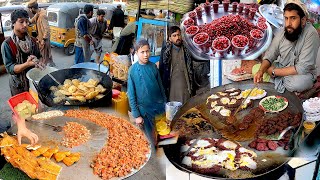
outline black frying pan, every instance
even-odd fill
[[[269,157],[274,160],[268,162],[270,163],[262,165],[256,170],[252,172],[253,176],[245,179],[265,179],[268,175],[272,174],[273,180],[276,173],[283,170],[284,166],[288,159],[292,155],[292,151],[297,145],[294,141],[297,135],[300,130],[302,125],[302,120],[298,129],[296,129],[296,133],[292,136],[290,149],[286,151],[279,147],[276,151],[272,152],[255,152],[258,154],[258,158],[261,157]],[[179,118],[186,112],[190,109],[194,107],[198,107],[202,105],[206,102],[207,97],[217,92],[232,88],[238,88],[243,90],[255,87],[252,81],[248,81],[238,82],[214,88],[209,91],[203,93],[193,97],[187,102],[182,106],[175,116],[171,124],[171,130]],[[221,172],[214,174],[206,174],[195,172],[181,164],[180,153],[180,149],[181,145],[185,142],[185,139],[179,139],[177,144],[169,145],[164,147],[164,151],[167,157],[171,163],[179,169],[190,173],[194,173],[208,178],[226,178],[227,172]],[[266,90],[268,94],[266,96],[273,95],[278,95],[283,96],[289,100],[289,104],[286,110],[295,113],[303,113],[301,102],[295,94],[287,91],[285,93],[281,94],[275,91],[274,84],[268,83],[261,83],[257,86]],[[218,123],[219,120],[212,117],[208,116],[212,124],[214,123]],[[247,142],[239,142],[243,147],[248,148],[249,141]],[[249,109],[238,113],[241,117],[248,113]],[[214,138],[221,137],[218,132],[214,132],[214,134],[209,136],[214,136]],[[254,101],[254,107],[258,107],[259,100]],[[245,178],[240,176],[237,178],[232,179],[240,179]],[[241,171],[237,171],[233,172],[241,174]],[[268,116],[272,116],[276,114],[268,114]]]
[[[112,92],[112,81],[110,77],[106,74],[98,71],[82,68],[71,68],[69,69],[63,69],[52,72],[51,74],[56,80],[62,84],[67,79],[78,79],[81,81],[87,81],[91,78],[98,79],[100,84],[107,89],[104,93],[104,97],[98,100],[92,99],[85,102],[75,101],[68,100],[69,103],[65,104],[66,100],[65,100],[58,104],[53,103],[54,94],[50,89],[51,86],[59,86],[49,75],[45,75],[40,81],[38,85],[34,84],[38,92],[39,97],[42,102],[49,107],[54,106],[68,105],[75,106],[87,105],[98,106],[103,106],[111,104]]]

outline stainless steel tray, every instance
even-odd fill
[[[48,146],[50,147],[59,146],[59,151],[68,150],[72,152],[80,152],[81,156],[80,160],[72,166],[68,167],[62,163],[57,164],[63,167],[60,174],[58,177],[59,180],[83,180],[87,179],[94,180],[100,180],[101,178],[93,174],[93,170],[90,165],[96,154],[97,155],[107,142],[108,133],[106,128],[100,126],[92,122],[86,120],[62,116],[60,117],[56,117],[49,120],[37,120],[41,123],[25,122],[28,128],[39,136],[39,140],[38,144],[40,144],[43,146]],[[86,126],[87,129],[90,130],[91,136],[88,142],[79,146],[72,148],[67,148],[59,144],[61,143],[63,137],[63,133],[59,133],[52,130],[54,129],[45,125],[39,124],[45,122],[46,124],[64,126],[66,122],[76,122]],[[151,156],[151,148],[150,153],[147,155],[148,157],[147,161],[138,169],[133,171],[126,176],[119,178],[111,178],[114,180],[124,179],[136,173],[146,165],[149,160]],[[13,133],[17,133],[17,126],[13,126],[9,132]]]
[[[259,9],[260,14],[271,24],[275,27],[278,28],[282,28],[284,24],[283,12],[280,8],[280,7],[274,4],[265,4],[260,6]]]
[[[214,55],[210,47],[210,49],[208,53],[204,53],[193,44],[192,39],[186,36],[185,32],[186,28],[183,25],[184,20],[189,17],[187,12],[182,18],[180,28],[181,26],[183,41],[184,39],[185,44],[190,51],[194,57],[200,60],[253,60],[260,56],[263,52],[267,50],[267,49],[271,43],[272,37],[272,31],[271,26],[267,23],[266,23],[268,27],[264,34],[266,34],[261,42],[259,42],[253,50],[247,53],[242,53],[242,54],[238,56],[230,54],[222,58]],[[239,13],[233,13],[232,11],[232,7],[231,3],[229,6],[229,10],[228,12],[224,12],[223,5],[219,3],[219,8],[218,13],[214,13],[212,7],[211,8],[210,14],[208,14],[204,11],[203,10],[202,18],[201,20],[197,19],[196,23],[198,24],[196,25],[202,25],[206,23],[209,23],[216,19],[226,15],[234,14],[235,15]],[[254,20],[251,20],[254,24],[261,15],[257,12],[255,15]]]

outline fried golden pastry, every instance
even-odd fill
[[[58,152],[54,154],[54,157],[57,162],[59,162],[63,160],[63,159],[71,154],[70,151],[60,151],[62,152]]]

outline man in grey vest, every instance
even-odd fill
[[[93,16],[93,6],[88,4],[87,3],[84,7],[84,13],[86,14],[80,14],[78,17],[75,21],[75,31],[76,35],[75,46],[75,59],[74,64],[85,62],[89,62],[91,58],[90,44],[92,43],[92,39],[89,33],[90,27],[90,23],[89,19]]]
[[[99,63],[102,51],[102,41],[103,35],[107,28],[107,22],[104,18],[105,14],[105,11],[101,9],[100,8],[97,12],[97,17],[94,17],[90,19],[91,26],[90,30],[90,34],[92,38],[94,49],[96,53],[96,60],[95,58],[96,63]]]

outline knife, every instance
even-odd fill
[[[181,162],[185,156],[188,155],[188,154],[191,150],[197,143],[202,137],[203,136],[199,136],[190,146],[187,151],[183,153],[181,157]]]

